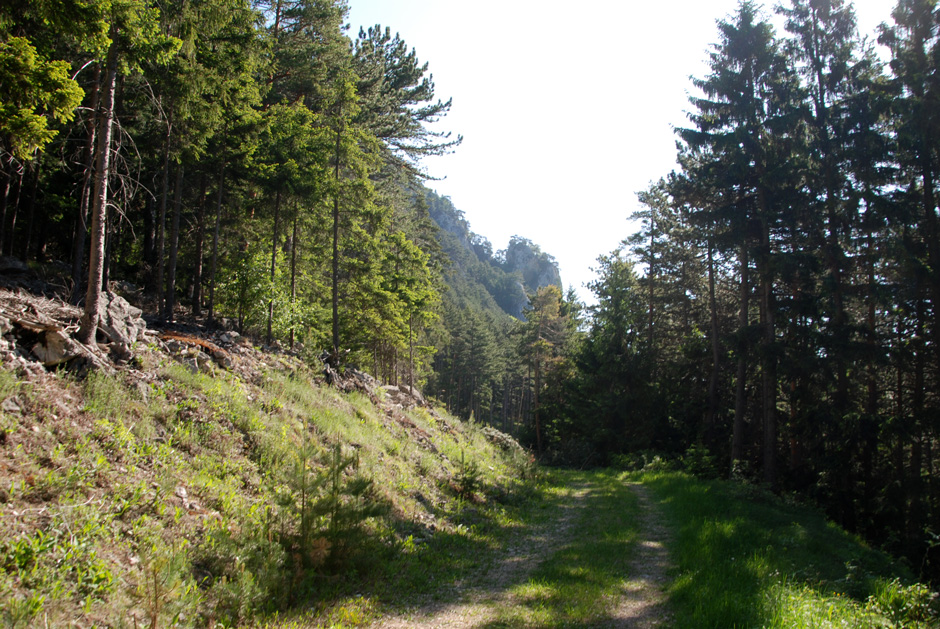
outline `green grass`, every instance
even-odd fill
[[[672,552],[675,574],[669,593],[675,612],[675,626],[692,628],[725,627],[828,628],[934,627],[939,620],[926,587],[913,584],[909,573],[882,553],[874,551],[809,508],[785,503],[771,494],[752,487],[720,481],[701,481],[680,473],[646,473],[639,478],[653,490],[677,533]]]
[[[64,375],[26,384],[0,369],[0,402],[15,396],[0,418],[0,626],[63,625],[72,621],[88,626],[149,626],[151,620],[181,626],[352,627],[429,601],[460,602],[462,585],[481,578],[484,598],[494,606],[491,626],[588,626],[609,623],[638,534],[635,499],[615,472],[539,472],[524,453],[504,453],[488,443],[478,426],[422,410],[384,412],[362,394],[345,395],[314,384],[312,372],[298,361],[273,361],[268,368],[242,378],[230,372],[195,373],[157,353],[142,356],[153,372],[145,383],[97,375],[79,383]],[[815,514],[746,487],[665,473],[643,475],[675,529],[675,580],[669,591],[678,627],[926,627],[936,620],[929,590],[911,583],[908,574]],[[372,501],[389,507],[387,515],[350,523],[357,546],[340,567],[328,566],[327,516],[313,508],[303,533],[301,488],[309,488],[314,502],[324,500],[323,479],[336,447],[355,464],[343,469],[344,501]],[[580,515],[571,521],[570,540],[539,559],[533,570],[486,592],[486,572],[566,511],[575,487],[590,484]],[[371,485],[353,494],[354,481],[363,476]]]

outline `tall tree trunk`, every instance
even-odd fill
[[[107,60],[104,93],[98,115],[97,146],[96,150],[97,164],[95,175],[95,189],[91,214],[91,245],[89,264],[89,272],[84,310],[79,331],[77,336],[79,341],[87,345],[94,343],[99,320],[99,306],[101,297],[105,240],[111,141],[114,112],[114,100],[117,76],[118,62],[117,43],[112,43],[109,48]],[[116,39],[116,33],[112,32],[112,42]]]
[[[871,226],[866,225],[867,289],[866,343],[868,347],[867,366],[867,395],[864,418],[864,446],[862,468],[866,506],[875,505],[876,490],[874,476],[874,462],[878,447],[878,416],[879,394],[877,355],[878,349],[876,319],[876,291],[875,262],[877,253]],[[870,212],[872,204],[867,200],[865,209]],[[868,190],[865,195],[870,199],[871,195]]]
[[[736,465],[744,460],[744,436],[746,405],[746,390],[748,342],[749,304],[750,289],[749,284],[749,259],[747,242],[742,242],[739,251],[740,275],[740,305],[738,321],[738,337],[736,383],[731,457],[732,467],[732,472],[735,472]]]
[[[654,333],[654,288],[656,275],[655,260],[655,208],[653,203],[649,203],[650,221],[650,230],[648,284],[648,312],[647,335],[648,350],[653,353]]]
[[[929,267],[931,271],[928,276],[932,299],[934,306],[932,332],[935,356],[939,369],[940,367],[940,241],[940,232],[936,210],[935,187],[935,168],[933,160],[934,148],[932,129],[925,120],[921,123],[922,147],[919,156],[923,188],[922,193],[922,207],[924,223],[923,232],[927,248],[927,256]]]
[[[42,154],[40,153],[35,157],[34,161],[36,166],[32,181],[28,204],[27,215],[27,225],[23,248],[23,262],[30,260],[30,251],[32,243],[33,232],[35,221],[36,198],[38,193],[38,186],[41,175],[42,163]]]
[[[290,347],[293,351],[295,343],[295,329],[296,285],[296,256],[298,245],[298,223],[299,211],[295,211],[293,221],[291,241],[291,264],[290,297],[291,319],[290,335],[289,338]]]
[[[895,346],[896,359],[895,386],[895,408],[896,424],[892,454],[892,461],[894,469],[894,477],[898,490],[888,492],[888,498],[895,510],[899,515],[899,524],[901,529],[906,529],[905,523],[908,519],[907,506],[907,497],[909,493],[908,480],[904,467],[904,450],[907,439],[905,433],[908,420],[906,411],[905,368],[906,343],[909,337],[909,332],[902,319],[896,327]]]
[[[177,167],[174,195],[174,207],[172,221],[168,266],[166,296],[166,318],[170,323],[174,321],[176,286],[176,273],[177,269],[179,236],[182,206],[183,184],[183,166],[181,162]]]
[[[165,265],[166,219],[169,190],[170,156],[170,149],[172,137],[172,108],[168,111],[167,130],[165,138],[161,180],[160,203],[157,227],[156,278],[156,291],[158,303],[159,315],[162,319],[166,317],[165,307],[164,276]]]
[[[534,373],[533,406],[534,423],[536,433],[537,451],[540,458],[542,455],[542,447],[541,430],[539,412],[539,401],[540,375],[540,356],[538,351],[535,356]]]
[[[209,292],[207,312],[208,319],[210,323],[214,323],[215,319],[215,289],[217,274],[221,215],[226,165],[224,156],[220,170],[215,211],[213,234],[209,288]]]
[[[0,250],[2,250],[2,245],[5,235],[5,230],[6,218],[8,206],[8,202],[10,190],[13,184],[12,157],[9,158],[11,168],[11,172],[3,172],[6,176],[6,180],[2,197],[0,197]]]
[[[279,187],[276,194],[274,212],[274,221],[272,239],[272,252],[270,270],[270,280],[273,289],[276,272],[276,265],[279,234],[279,215],[281,199],[281,191]],[[267,331],[266,340],[269,345],[273,342],[273,325],[274,297],[272,294],[268,302],[267,325]]]
[[[78,214],[73,235],[72,260],[72,291],[70,300],[74,305],[80,301],[82,293],[81,288],[83,284],[82,271],[84,260],[85,245],[88,229],[88,219],[94,187],[94,173],[96,130],[96,116],[93,116],[86,125],[87,133],[86,142],[84,150],[84,167],[82,191]],[[90,105],[92,111],[97,113],[99,101],[101,74],[100,63],[96,71]]]
[[[409,393],[413,395],[414,375],[414,349],[413,326],[413,313],[409,313]]]
[[[456,348],[451,344],[450,351],[451,356],[450,361],[451,367],[447,395],[447,408],[448,412],[455,413],[453,402],[455,380],[457,369],[457,359]]]
[[[764,480],[772,486],[776,486],[777,480],[777,413],[776,409],[777,395],[777,360],[775,354],[775,325],[773,287],[771,279],[767,277],[761,280],[762,309],[764,313],[763,330],[762,366],[761,371],[763,407],[763,458]]]
[[[332,311],[332,342],[334,359],[338,361],[339,353],[339,324],[338,313],[339,291],[339,202],[340,167],[341,133],[338,129],[336,135],[336,150],[335,177],[336,191],[334,195],[332,218],[332,267],[331,271],[332,285],[331,297]]]
[[[192,313],[193,317],[197,317],[201,316],[203,261],[204,254],[205,222],[205,212],[207,189],[207,178],[204,173],[200,179],[200,194],[197,209],[197,225],[195,245],[195,257],[193,273],[192,304]]]
[[[708,406],[705,424],[705,440],[708,447],[714,447],[718,410],[718,383],[720,368],[720,353],[718,315],[717,311],[715,270],[713,241],[709,237],[707,245],[707,266],[709,299],[712,364],[708,387]]]
[[[758,260],[758,273],[760,280],[762,336],[761,363],[763,437],[763,459],[764,481],[774,487],[777,482],[777,418],[776,413],[777,391],[777,360],[775,352],[775,321],[773,287],[773,274],[771,268],[771,247],[767,205],[764,189],[759,189],[758,194],[762,217],[761,222],[761,250]]]
[[[110,279],[112,259],[112,237],[107,227],[110,223],[109,218],[111,214],[110,210],[106,208],[105,213],[105,252],[102,276],[102,285],[107,292],[108,290]]]
[[[919,276],[916,283],[917,291],[915,311],[914,374],[911,415],[908,424],[908,438],[911,444],[911,454],[908,471],[909,502],[907,535],[908,543],[915,546],[920,543],[924,522],[922,468],[922,428],[926,410],[926,382],[927,344],[925,336],[926,308],[923,281]]]
[[[508,418],[509,420],[509,408],[511,401],[511,382],[508,376],[504,375],[502,383],[502,402],[500,414],[500,421],[501,429],[504,433],[509,431]]]
[[[13,205],[13,210],[11,216],[9,228],[7,231],[7,236],[6,243],[3,248],[7,255],[12,256],[13,252],[13,243],[15,239],[15,227],[17,219],[18,210],[20,205],[23,191],[26,183],[26,179],[29,169],[24,166],[20,174],[16,196]]]
[[[148,194],[143,210],[143,221],[144,225],[143,244],[143,249],[142,253],[143,259],[149,267],[149,272],[152,274],[156,259],[155,247],[156,239],[155,231],[156,227],[155,204],[153,198]]]

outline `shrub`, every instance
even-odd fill
[[[897,627],[936,626],[940,618],[940,600],[937,593],[932,592],[925,584],[902,585],[898,579],[881,582],[877,588],[875,593],[868,598],[868,607],[882,615]]]

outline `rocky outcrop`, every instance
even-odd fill
[[[506,250],[499,252],[504,270],[509,273],[519,273],[522,277],[526,291],[530,294],[534,294],[540,288],[553,285],[561,289],[562,285],[558,266],[554,257],[544,252],[536,245],[528,239],[514,236],[511,240]]]
[[[87,347],[71,337],[78,329],[81,310],[63,301],[22,292],[0,289],[0,359],[10,367],[31,371],[64,366],[82,368],[110,369],[110,363],[130,360],[129,345],[119,346],[109,343]]]

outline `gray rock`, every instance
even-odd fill
[[[209,356],[204,353],[200,351],[197,351],[194,357],[198,368],[201,372],[206,373],[211,372],[212,368],[212,361]]]
[[[490,426],[485,426],[482,431],[484,435],[490,442],[504,450],[509,451],[523,451],[522,447],[513,437]]]
[[[181,342],[175,339],[170,338],[165,341],[165,345],[168,351],[172,353],[179,354],[184,353],[187,348],[187,346]]]
[[[99,329],[112,343],[122,343],[129,346],[141,338],[146,327],[146,322],[141,318],[142,310],[133,306],[122,297],[113,294],[103,293],[99,307]]]
[[[234,363],[231,357],[226,353],[219,351],[212,354],[213,358],[218,365],[224,369],[229,370],[233,369]]]
[[[55,366],[69,361],[83,354],[78,343],[62,331],[58,330],[49,330],[44,333],[42,341],[34,345],[30,350],[45,367]]]

